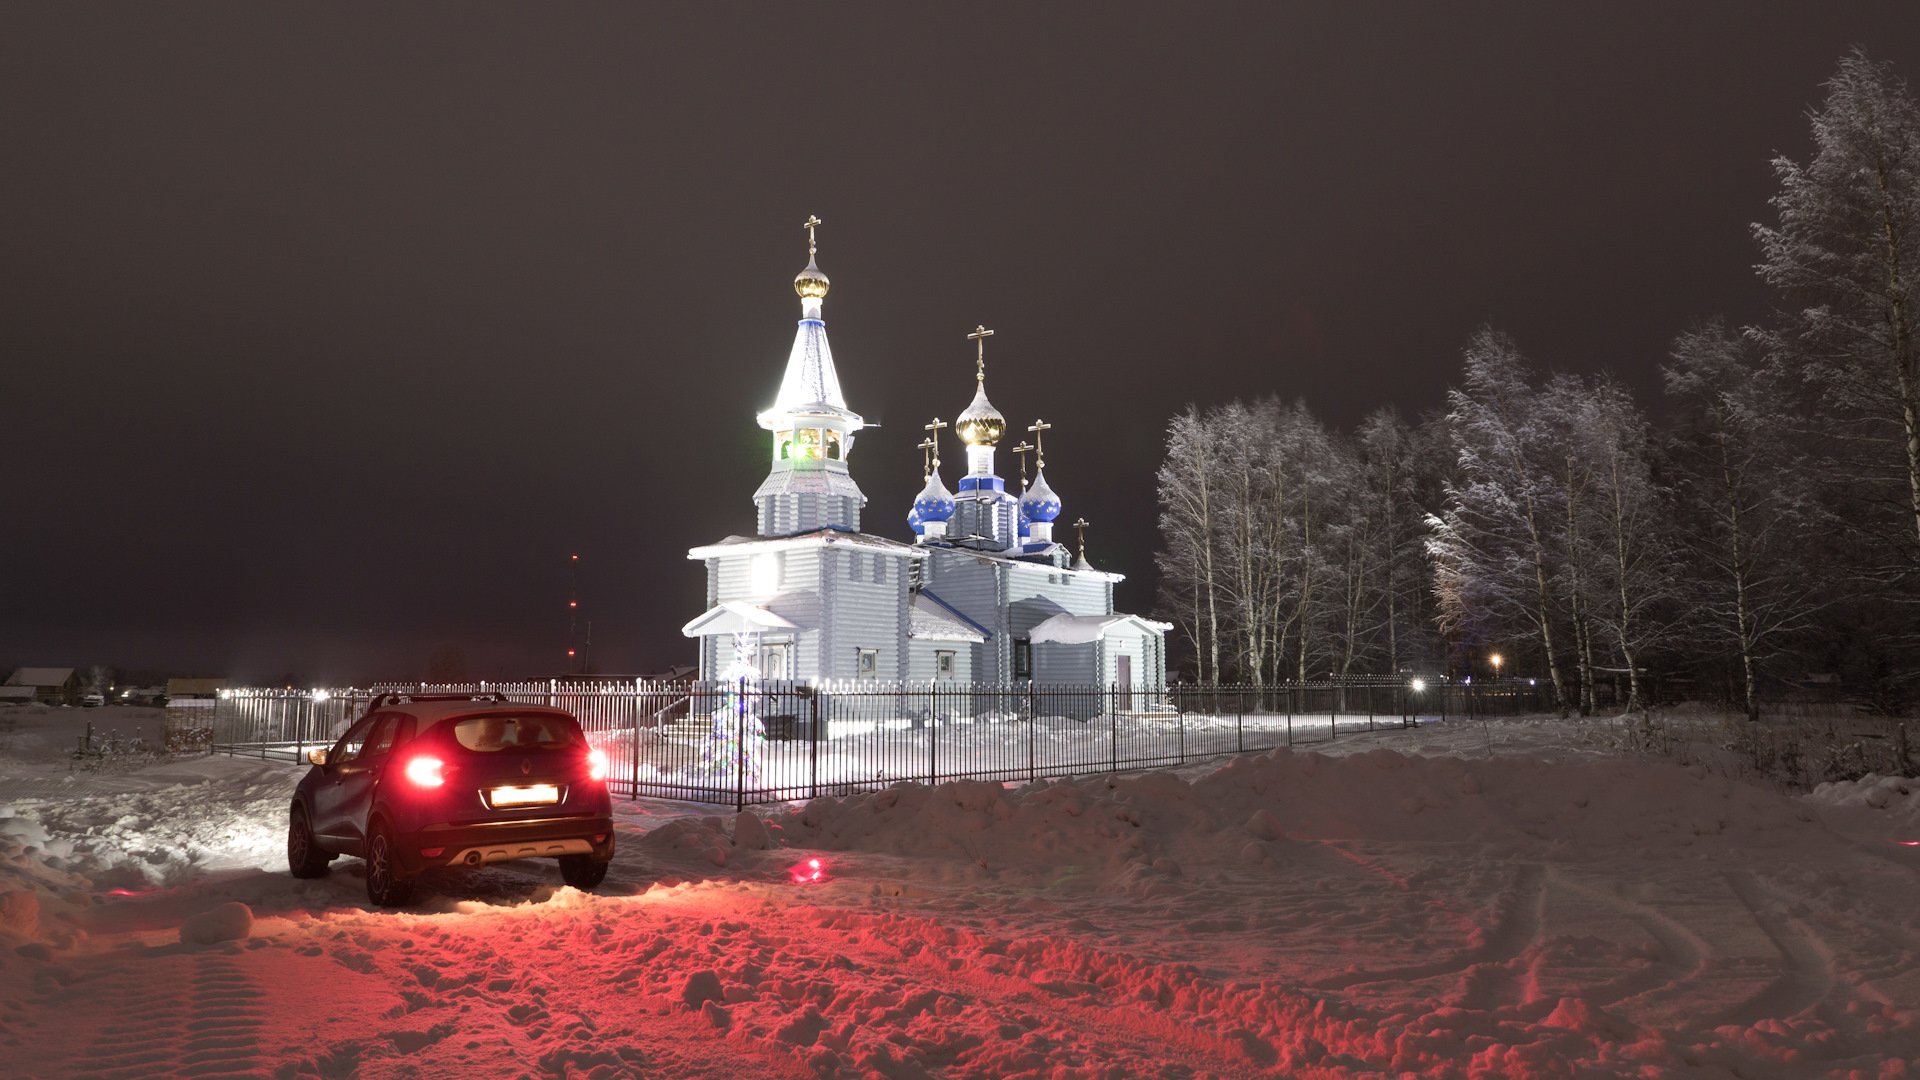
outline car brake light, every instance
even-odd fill
[[[443,847],[421,848],[419,854],[425,858],[436,858],[443,854],[446,849]]]
[[[595,780],[605,780],[608,769],[608,759],[604,751],[596,748],[591,750],[588,756],[590,779]]]
[[[438,759],[427,757],[418,757],[409,761],[405,768],[405,775],[414,784],[424,787],[437,787],[443,784],[443,762]]]

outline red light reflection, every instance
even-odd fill
[[[808,884],[817,883],[827,880],[826,866],[821,859],[814,858],[792,868],[790,872],[793,883],[798,884]]]

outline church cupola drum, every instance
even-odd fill
[[[770,538],[825,528],[835,528],[858,532],[865,498],[846,466],[856,434],[864,425],[863,418],[846,407],[821,314],[830,281],[818,267],[814,229],[821,223],[809,218],[809,263],[793,282],[801,301],[801,316],[776,402],[757,417],[761,426],[773,433],[771,472],[755,493],[759,534]]]
[[[981,325],[967,336],[977,344],[976,393],[970,404],[958,416],[953,427],[967,448],[968,473],[960,480],[953,513],[947,528],[947,539],[956,545],[989,550],[1005,550],[1018,544],[1018,513],[1015,498],[1006,491],[1004,481],[995,474],[995,448],[1007,429],[1005,418],[988,400],[984,384],[984,339],[995,332]]]

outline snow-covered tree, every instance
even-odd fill
[[[1562,498],[1553,471],[1549,440],[1530,365],[1509,336],[1485,327],[1472,338],[1464,353],[1464,387],[1449,393],[1448,425],[1457,457],[1458,477],[1448,485],[1445,511],[1430,518],[1429,552],[1436,565],[1435,591],[1442,629],[1457,640],[1469,643],[1482,639],[1489,624],[1525,624],[1537,641],[1558,705],[1565,711],[1568,701],[1555,641],[1556,611],[1549,583],[1556,572],[1551,529]]]
[[[1912,585],[1920,566],[1920,116],[1920,104],[1890,69],[1857,51],[1841,60],[1822,107],[1810,115],[1815,152],[1805,165],[1782,156],[1773,163],[1782,188],[1772,201],[1779,214],[1778,226],[1753,226],[1765,255],[1758,272],[1783,296],[1782,326],[1762,336],[1775,353],[1820,390],[1815,429],[1823,435],[1835,476],[1850,486],[1853,506],[1845,521],[1877,553],[1873,569],[1883,584]]]
[[[1778,361],[1755,357],[1747,339],[1735,336],[1716,320],[1678,337],[1664,372],[1666,392],[1676,407],[1668,443],[1680,496],[1676,521],[1689,557],[1689,576],[1698,624],[1725,647],[1708,652],[1728,655],[1738,671],[1738,702],[1751,720],[1760,717],[1759,684],[1764,671],[1823,604],[1826,580],[1806,541],[1823,519],[1803,455],[1793,435],[1797,423],[1788,409],[1791,376]]]

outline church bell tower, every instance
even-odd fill
[[[776,402],[757,417],[761,426],[772,433],[771,472],[755,492],[759,536],[774,537],[828,528],[858,532],[865,497],[849,473],[847,462],[856,434],[864,425],[862,417],[847,408],[839,385],[821,313],[830,282],[817,266],[815,232],[820,220],[811,217],[807,224],[809,235],[809,263],[793,282],[801,301],[802,314]]]

